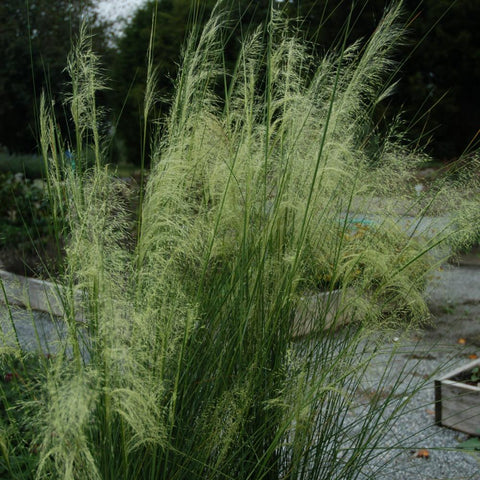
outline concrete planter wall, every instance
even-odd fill
[[[320,328],[324,330],[340,327],[351,320],[351,315],[346,307],[345,296],[349,294],[339,289],[328,292],[321,292],[314,294],[308,294],[301,298],[298,310],[295,316],[293,332],[294,337],[302,337],[310,334]],[[321,322],[319,325],[319,318]]]
[[[0,281],[2,282],[4,291],[0,291],[0,302],[24,307],[39,311],[43,311],[55,316],[62,316],[66,313],[61,299],[63,295],[63,286],[46,281],[36,279],[14,274],[0,270]],[[77,320],[81,320],[82,317],[81,312],[77,307],[76,316]],[[80,300],[80,293],[78,292],[78,300]]]
[[[6,293],[0,292],[0,302],[24,307],[39,311],[43,311],[55,316],[64,316],[65,310],[61,300],[64,286],[49,282],[13,274],[0,269],[0,278]],[[326,329],[339,327],[349,321],[351,317],[343,306],[342,296],[346,293],[339,290],[306,295],[302,298],[294,320],[294,337],[304,337],[319,328]],[[82,320],[81,311],[77,308],[76,316],[78,320]],[[322,318],[322,325],[318,324],[318,318]]]

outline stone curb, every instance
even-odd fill
[[[49,282],[14,274],[0,269],[0,280],[2,287],[0,294],[0,302],[7,304],[20,306],[49,313],[56,316],[64,316],[65,312],[61,299],[63,286]]]

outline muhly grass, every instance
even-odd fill
[[[442,260],[444,244],[450,254],[473,239],[478,223],[478,200],[469,194],[478,186],[464,172],[440,180],[419,197],[412,185],[415,167],[425,158],[402,147],[400,123],[376,145],[372,162],[373,110],[391,90],[387,82],[395,68],[390,56],[404,35],[397,4],[389,10],[370,39],[315,59],[303,41],[273,10],[265,33],[260,30],[245,38],[232,76],[223,72],[222,41],[226,16],[218,10],[202,31],[192,35],[186,45],[169,116],[163,121],[162,134],[152,137],[152,167],[142,196],[137,229],[133,228],[125,199],[125,185],[113,178],[102,161],[106,154],[97,128],[102,116],[95,105],[95,91],[105,87],[84,30],[68,64],[74,92],[68,99],[76,129],[75,166],[66,161],[59,133],[47,101],[42,101],[41,140],[58,234],[66,240],[63,276],[66,336],[57,356],[43,364],[39,390],[24,403],[28,423],[36,438],[29,444],[21,441],[21,429],[11,414],[2,419],[0,446],[7,469],[14,478],[117,479],[207,479],[345,479],[362,478],[372,458],[381,453],[381,439],[407,401],[398,402],[394,391],[369,403],[356,418],[351,416],[355,395],[376,349],[366,340],[369,332],[416,325],[427,315],[423,292],[428,275]],[[329,300],[304,309],[306,300],[320,290],[341,289],[335,313]],[[311,323],[307,339],[293,339],[294,322]],[[155,100],[153,88],[148,88],[145,115]],[[91,148],[96,159],[93,165],[82,162]],[[219,82],[228,85],[223,100],[217,96]],[[447,219],[439,226],[426,221],[435,215]],[[16,454],[30,452],[27,463]],[[351,321],[338,332],[336,323]],[[420,387],[412,385],[405,399]]]

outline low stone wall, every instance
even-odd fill
[[[3,286],[0,292],[0,302],[25,307],[34,310],[47,312],[52,315],[59,316],[64,316],[65,310],[61,300],[63,292],[63,286],[49,282],[14,274],[0,269],[0,280]]]
[[[351,321],[352,317],[352,313],[344,297],[345,293],[340,290],[334,290],[329,292],[323,292],[308,294],[301,298],[295,317],[294,322],[293,333],[294,337],[305,337],[319,328],[326,330],[339,327]],[[321,318],[322,325],[318,324]]]

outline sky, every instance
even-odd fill
[[[100,15],[106,19],[113,21],[129,18],[135,10],[147,0],[98,0],[97,9]]]
[[[114,21],[124,19],[128,19],[139,6],[146,2],[146,0],[98,0],[97,9],[102,17],[108,20]],[[277,0],[279,2],[283,2],[287,0]]]

